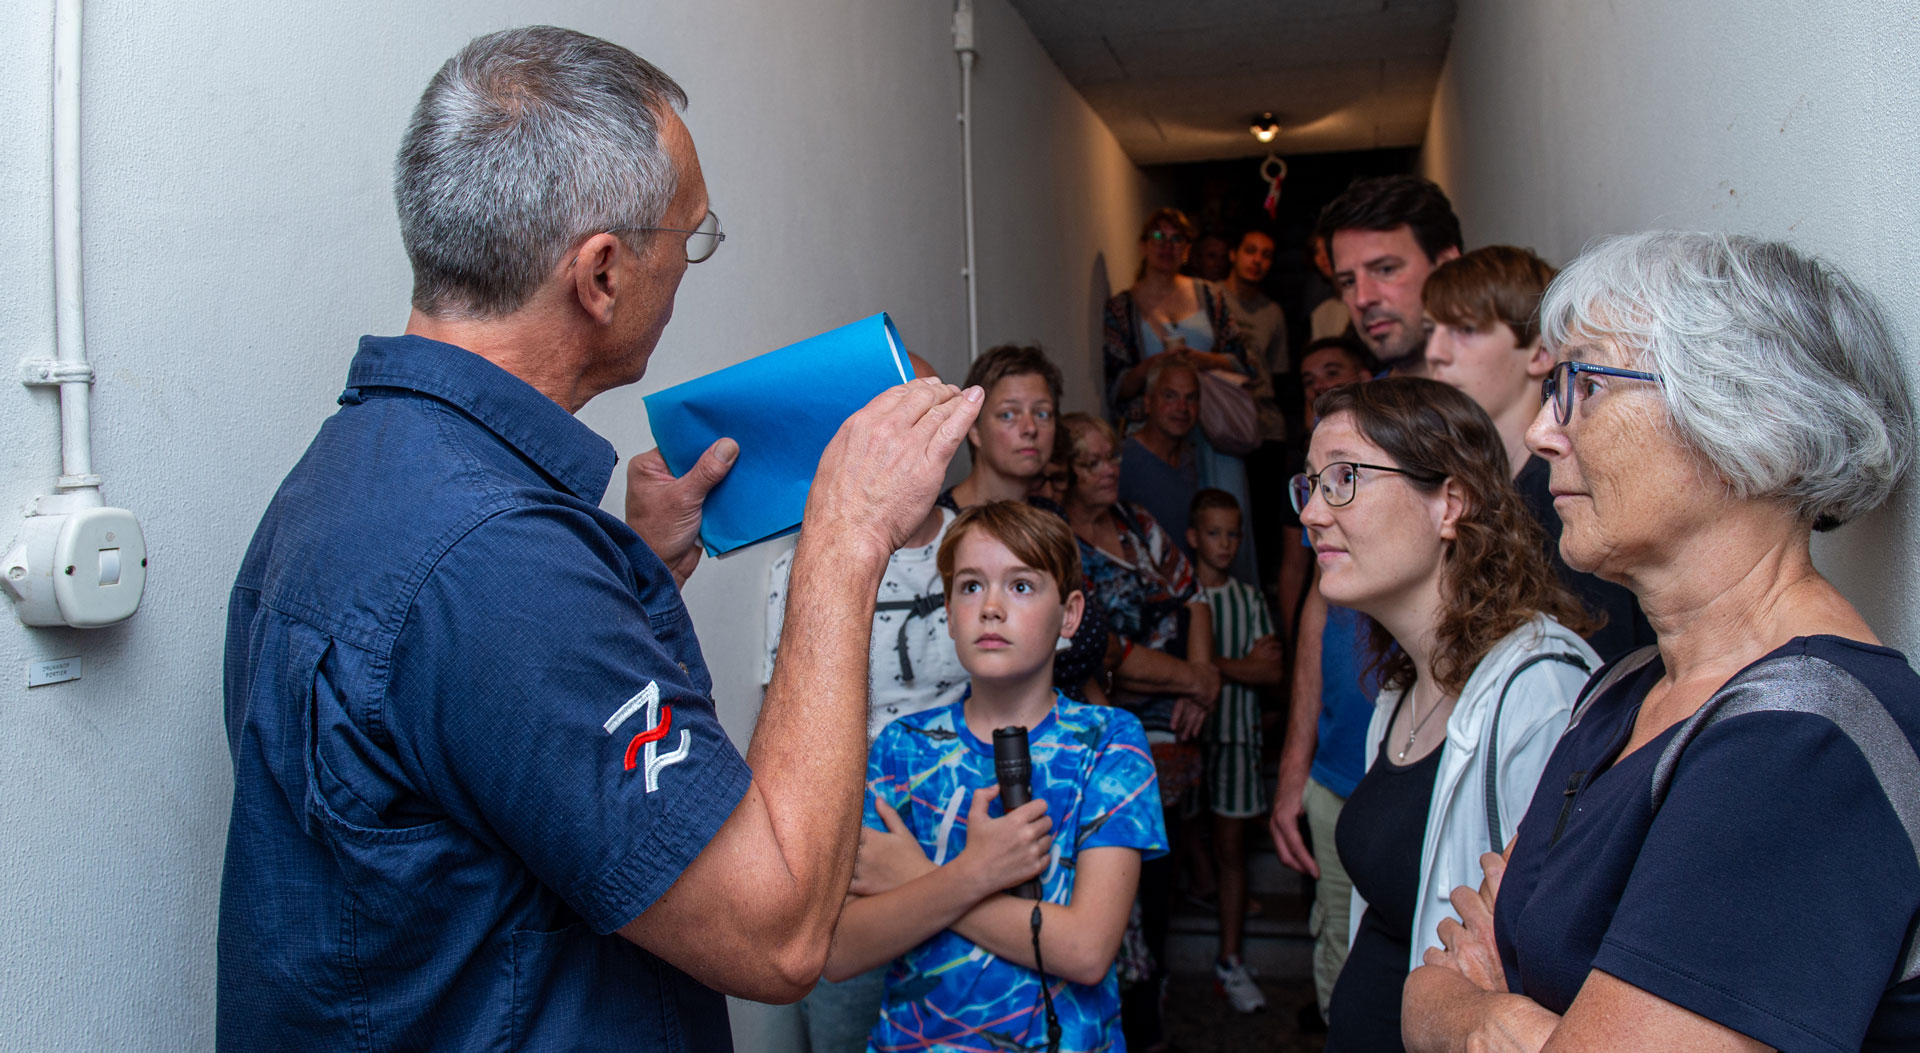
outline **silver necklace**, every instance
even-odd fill
[[[1398,761],[1404,762],[1414,743],[1415,737],[1441,708],[1436,700],[1426,717],[1420,718],[1418,713],[1417,690],[1413,687],[1409,687],[1407,698],[1412,711],[1409,719],[1410,727],[1405,745],[1397,754]]]

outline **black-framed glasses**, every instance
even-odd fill
[[[1564,427],[1571,419],[1574,402],[1584,399],[1585,395],[1576,396],[1575,388],[1577,375],[1583,373],[1665,383],[1661,374],[1617,368],[1576,361],[1564,361],[1556,364],[1542,383],[1542,404],[1552,402],[1555,422]]]
[[[1148,233],[1145,240],[1170,242],[1176,244],[1187,244],[1190,240],[1187,236],[1181,233],[1162,230],[1153,230]]]
[[[610,233],[641,231],[688,234],[684,249],[686,260],[690,265],[703,262],[712,256],[726,236],[721,230],[719,217],[710,209],[700,224],[692,230],[651,226],[628,227],[614,228]]]
[[[1329,507],[1340,507],[1349,504],[1355,497],[1361,469],[1399,474],[1427,483],[1439,483],[1443,477],[1396,467],[1353,462],[1334,462],[1315,474],[1295,474],[1289,481],[1289,497],[1296,513],[1303,512],[1317,487]]]
[[[1107,466],[1118,466],[1122,461],[1122,455],[1118,450],[1098,457],[1077,457],[1072,460],[1072,466],[1084,472],[1092,472]]]

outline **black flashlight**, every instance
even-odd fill
[[[993,730],[993,740],[996,774],[1003,813],[1010,812],[1031,800],[1030,780],[1031,766],[1027,728],[1017,725]],[[1008,890],[1009,894],[1022,898],[1039,900],[1043,891],[1036,877]]]

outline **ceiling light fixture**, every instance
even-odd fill
[[[1280,126],[1271,112],[1266,112],[1253,119],[1250,125],[1250,132],[1261,143],[1271,143],[1280,131]]]

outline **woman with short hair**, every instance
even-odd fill
[[[1861,516],[1886,501],[1910,465],[1916,433],[1912,394],[1885,316],[1871,297],[1837,270],[1781,244],[1722,234],[1651,232],[1597,242],[1552,284],[1541,311],[1544,337],[1556,360],[1528,446],[1549,461],[1566,562],[1632,588],[1656,631],[1659,643],[1618,660],[1596,678],[1549,763],[1506,866],[1490,857],[1484,888],[1455,892],[1464,923],[1442,922],[1443,944],[1407,984],[1405,1034],[1412,1049],[1893,1050],[1920,1043],[1920,751],[1920,678],[1813,565],[1809,536]]]
[[[1353,886],[1350,950],[1329,1001],[1328,1051],[1399,1050],[1401,988],[1450,910],[1447,895],[1459,884],[1479,881],[1481,854],[1504,845],[1514,832],[1580,687],[1599,659],[1579,636],[1587,615],[1554,576],[1541,551],[1539,530],[1508,481],[1506,453],[1491,418],[1469,397],[1446,385],[1420,378],[1392,378],[1335,389],[1319,396],[1306,473],[1293,477],[1291,494],[1320,566],[1319,588],[1329,603],[1359,611],[1371,621],[1369,650],[1382,684],[1365,740],[1368,767],[1341,810],[1334,839]]]

